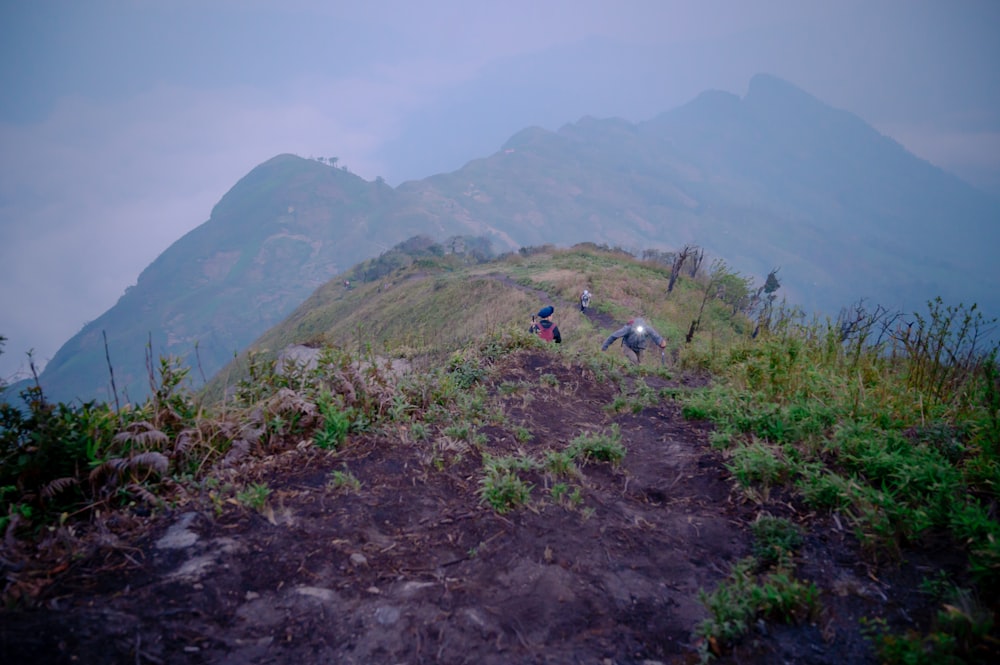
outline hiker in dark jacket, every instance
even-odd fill
[[[651,338],[662,350],[666,347],[666,341],[653,327],[640,318],[636,318],[628,321],[626,325],[613,333],[604,341],[601,350],[605,351],[615,340],[621,338],[624,356],[635,364],[641,364],[641,353],[646,348],[647,340]]]
[[[529,328],[529,332],[537,335],[543,339],[549,341],[553,341],[558,344],[561,343],[561,335],[559,329],[551,320],[554,310],[553,306],[545,306],[537,314],[538,320],[536,321],[534,316],[531,326]]]
[[[591,294],[588,289],[584,289],[583,293],[581,294],[580,301],[580,310],[583,314],[589,306],[591,301]]]

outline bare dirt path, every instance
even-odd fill
[[[354,436],[335,454],[300,445],[247,470],[241,483],[264,482],[272,490],[266,509],[259,513],[233,503],[203,500],[151,519],[131,537],[109,534],[107,548],[49,576],[35,610],[0,610],[0,662],[144,664],[345,663],[593,663],[611,665],[699,662],[696,627],[708,614],[698,595],[726,578],[733,563],[752,552],[750,524],[762,512],[812,524],[797,558],[797,575],[820,588],[821,614],[791,625],[757,622],[742,642],[716,660],[721,663],[839,665],[877,662],[858,628],[861,616],[881,616],[897,627],[912,625],[930,610],[914,593],[922,569],[934,569],[934,557],[920,557],[876,576],[859,555],[854,539],[832,520],[809,515],[779,491],[755,505],[736,490],[721,455],[708,445],[708,425],[684,420],[670,398],[640,409],[611,410],[615,398],[700,383],[704,378],[646,376],[619,387],[549,352],[521,351],[498,361],[487,383],[488,405],[505,413],[504,423],[479,426],[480,443],[443,435],[444,422],[423,442],[406,429],[379,436]],[[529,504],[502,515],[481,501],[484,456],[541,456],[545,450],[562,449],[582,434],[608,433],[616,426],[627,452],[620,465],[589,463],[569,480],[537,471],[523,472],[533,487]],[[607,333],[620,324],[592,307],[585,315]],[[334,473],[348,473],[361,484],[356,492],[334,485]],[[531,290],[498,273],[493,277],[521,290]],[[536,291],[541,304],[553,302],[546,292]],[[557,307],[579,306],[557,299]]]
[[[737,499],[721,459],[707,444],[707,426],[684,420],[671,400],[627,414],[608,410],[619,390],[553,355],[536,349],[499,360],[488,389],[507,414],[506,424],[481,427],[490,455],[528,455],[546,448],[561,448],[583,432],[603,432],[616,423],[627,453],[620,466],[589,463],[570,484],[580,501],[553,498],[553,479],[534,471],[529,505],[501,516],[478,499],[483,460],[474,445],[440,438],[437,448],[406,436],[354,437],[335,455],[306,447],[278,455],[253,473],[272,489],[268,510],[259,513],[226,503],[219,514],[207,505],[166,514],[115,556],[84,563],[60,575],[46,591],[42,609],[2,613],[0,661],[7,663],[486,663],[697,663],[694,628],[706,615],[697,591],[712,588],[727,575],[731,562],[750,553],[748,525],[760,509]],[[874,663],[856,628],[858,616],[886,598],[889,583],[872,581],[842,534],[809,535],[802,568],[822,582],[832,580],[851,592],[824,591],[830,612],[810,624],[756,628],[743,646],[720,662]],[[360,483],[360,492],[333,487],[331,472],[350,472]],[[504,392],[499,387],[521,382],[534,386],[530,391]],[[648,376],[652,389],[678,383]]]
[[[538,297],[540,305],[551,304],[559,311],[563,308],[579,308],[579,301],[570,302],[560,297],[554,297],[541,289],[531,288],[517,282],[508,275],[500,273],[491,273],[487,276],[500,282],[509,287],[517,289],[526,293],[530,293]],[[581,314],[592,322],[596,328],[607,333],[617,329],[623,325],[625,321],[617,321],[610,315],[591,305]]]

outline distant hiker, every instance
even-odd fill
[[[603,343],[601,350],[605,351],[615,340],[621,338],[624,355],[635,364],[641,364],[641,352],[646,349],[647,339],[651,338],[663,350],[666,346],[666,341],[656,330],[641,318],[630,319],[627,324],[610,335]]]
[[[551,320],[554,310],[553,306],[545,306],[537,314],[537,322],[535,316],[532,317],[532,323],[529,329],[529,333],[536,334],[544,340],[549,341],[553,341],[558,344],[561,343],[561,335],[559,329]]]
[[[344,280],[344,287],[349,289],[350,287],[350,281],[348,280]]]
[[[580,298],[580,311],[585,312],[587,308],[590,304],[591,298],[591,293],[585,288]]]

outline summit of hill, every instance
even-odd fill
[[[918,158],[847,110],[833,108],[792,84],[769,75],[754,76],[745,96],[710,90],[682,106],[641,122],[585,116],[556,130],[528,126],[490,154],[472,158],[460,169],[391,187],[381,179],[368,182],[335,161],[278,155],[252,170],[221,198],[206,222],[178,240],[155,260],[113,307],[86,325],[58,351],[39,377],[43,386],[57,399],[112,399],[109,365],[113,368],[118,392],[139,401],[149,392],[147,356],[175,355],[199,367],[198,380],[206,381],[258,336],[287,317],[328,280],[418,234],[442,243],[453,237],[484,237],[495,254],[548,244],[563,248],[586,242],[623,248],[637,256],[648,250],[674,253],[694,244],[745,275],[760,279],[778,267],[788,301],[801,307],[807,316],[832,317],[861,301],[910,315],[935,298],[1000,313],[993,247],[1000,245],[1000,203],[946,172]]]

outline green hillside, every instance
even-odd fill
[[[756,76],[744,98],[724,92],[706,92],[688,104],[638,124],[615,119],[584,118],[553,132],[531,127],[515,135],[494,155],[469,162],[463,169],[401,186],[399,192],[438,204],[440,209],[483,221],[524,244],[602,242],[637,249],[649,247],[676,249],[689,242],[701,245],[746,273],[760,273],[782,265],[790,297],[809,311],[831,314],[860,299],[911,312],[938,295],[950,301],[977,302],[991,312],[1000,311],[1000,303],[990,286],[998,276],[989,248],[1000,243],[1000,204],[951,175],[914,156],[851,113],[829,107],[807,93],[771,76]]]
[[[555,306],[554,318],[563,336],[562,352],[584,355],[599,347],[609,330],[636,316],[644,316],[668,341],[668,354],[699,354],[705,344],[726,344],[742,335],[749,335],[754,323],[743,310],[736,313],[721,300],[711,299],[701,317],[702,324],[691,346],[683,342],[702,305],[704,284],[710,279],[708,266],[703,266],[695,281],[685,274],[670,295],[666,293],[672,266],[658,261],[644,261],[623,252],[586,244],[562,249],[544,245],[505,255],[495,260],[476,261],[453,253],[427,253],[399,261],[400,266],[374,280],[357,280],[377,259],[362,264],[318,289],[284,321],[270,329],[247,349],[257,362],[275,361],[282,350],[295,345],[316,347],[335,346],[355,353],[405,359],[419,367],[428,368],[443,364],[452,353],[475,340],[503,331],[528,329],[533,314],[546,304]],[[209,384],[210,395],[221,396],[222,384],[231,385],[246,377],[245,359],[223,369]],[[585,287],[595,294],[591,312],[605,323],[596,326],[596,318],[579,313],[578,298]],[[764,278],[744,278],[762,285]],[[344,278],[351,282],[351,288],[344,287]],[[723,266],[722,274],[734,272]]]
[[[651,250],[644,259],[603,246],[535,247],[489,259],[475,239],[455,238],[445,246],[417,236],[329,281],[198,393],[190,389],[188,368],[167,357],[158,363],[156,389],[146,401],[127,406],[52,403],[36,390],[26,412],[0,404],[0,525],[5,531],[0,652],[19,662],[56,662],[72,655],[134,661],[140,641],[156,661],[187,658],[193,640],[206,661],[338,662],[382,657],[409,663],[433,651],[438,662],[529,662],[540,653],[559,663],[633,659],[690,662],[987,663],[1000,657],[997,591],[1000,587],[1000,373],[997,344],[983,344],[992,325],[974,309],[934,302],[907,327],[888,310],[857,308],[838,321],[814,321],[776,301],[746,298],[767,282],[737,274],[720,262],[680,273],[671,291],[671,257]],[[625,319],[642,314],[669,341],[663,356],[649,348],[639,365],[600,345]],[[531,315],[551,303],[565,342],[554,345],[526,332]],[[289,348],[315,351],[313,364],[276,362]],[[575,300],[584,286],[595,294],[591,309],[581,314]],[[448,631],[427,630],[453,615]]]
[[[235,185],[216,205],[209,220],[180,239],[152,263],[113,308],[90,323],[62,347],[46,367],[41,380],[54,399],[85,398],[111,400],[110,373],[103,340],[105,332],[118,395],[139,401],[148,394],[147,347],[154,358],[164,355],[176,356],[198,368],[198,375],[211,376],[258,335],[281,320],[330,277],[406,238],[407,233],[380,212],[396,208],[396,192],[384,184],[367,182],[345,170],[290,155],[281,155],[259,166]]]
[[[548,244],[561,248],[586,241],[640,251],[676,251],[692,243],[746,275],[764,275],[779,267],[788,299],[822,318],[861,301],[910,315],[935,297],[1000,313],[994,247],[1000,245],[1000,204],[949,174],[917,158],[849,112],[834,109],[789,84],[769,76],[757,76],[744,97],[709,91],[686,105],[641,123],[587,117],[554,131],[529,127],[510,138],[496,153],[471,160],[462,169],[391,187],[377,178],[373,183],[323,162],[283,154],[260,165],[227,192],[205,223],[176,242],[151,264],[114,307],[84,327],[59,350],[43,371],[41,382],[55,399],[111,399],[110,363],[119,394],[138,402],[150,391],[146,356],[174,355],[198,367],[197,380],[206,379],[272,326],[277,325],[327,280],[413,236],[422,234],[438,242],[457,236],[486,238],[497,253]]]

